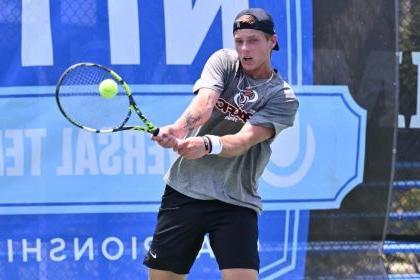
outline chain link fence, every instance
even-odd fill
[[[410,277],[420,277],[420,125],[417,121],[418,109],[417,91],[418,83],[418,65],[416,65],[416,52],[420,52],[420,0],[399,0],[399,34],[400,60],[399,73],[400,77],[399,110],[400,116],[398,133],[395,172],[388,224],[386,231],[386,240],[384,248],[384,255],[386,267],[391,279],[415,279]]]

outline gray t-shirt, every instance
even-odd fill
[[[241,70],[237,54],[234,50],[223,49],[214,53],[207,62],[200,78],[194,85],[193,91],[196,92],[202,88],[208,88],[219,92],[220,96],[209,120],[203,125],[193,130],[187,137],[210,134],[220,136],[237,133],[245,123],[272,128],[277,136],[281,130],[293,125],[294,118],[298,107],[298,101],[293,91],[287,83],[276,73],[268,80],[254,80],[244,74]],[[267,164],[271,154],[270,145],[274,137],[255,145],[242,155],[235,157],[226,158],[215,155],[210,155],[194,160],[189,160],[182,157],[178,157],[168,171],[164,178],[166,183],[181,193],[196,199],[210,200],[214,199],[232,204],[250,208],[258,212],[262,210],[261,199],[258,193],[258,180]]]

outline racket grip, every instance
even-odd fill
[[[158,136],[160,131],[160,129],[159,128],[155,128],[157,129],[153,131],[152,134],[154,136]]]

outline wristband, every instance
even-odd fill
[[[207,136],[204,136],[202,137],[204,144],[205,151],[207,152],[208,155],[211,151],[211,145],[210,140]]]
[[[208,137],[210,144],[211,148],[210,149],[209,154],[212,154],[217,155],[221,153],[223,149],[223,144],[220,137],[219,136],[211,135],[205,135],[205,137]]]

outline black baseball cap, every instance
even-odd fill
[[[233,32],[240,29],[253,29],[262,31],[268,34],[272,35],[276,34],[274,26],[274,22],[272,16],[268,12],[261,8],[249,8],[251,9],[246,9],[240,12],[235,18],[233,26]],[[237,20],[244,15],[249,15],[255,18],[255,22],[251,24],[247,22]],[[278,42],[272,50],[279,50]]]

